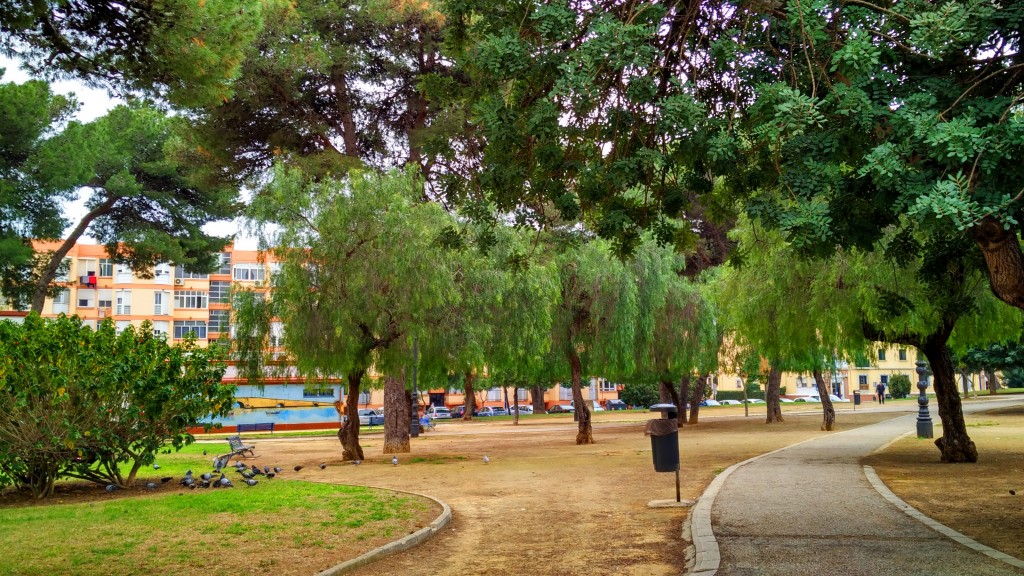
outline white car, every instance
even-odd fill
[[[741,401],[737,400],[723,400],[719,402],[722,405],[741,405],[742,403]]]
[[[706,399],[701,401],[700,405],[703,406],[719,406],[722,404],[718,401],[713,399]]]
[[[447,407],[439,406],[429,406],[424,414],[427,418],[432,420],[437,419],[451,419],[451,411]]]
[[[765,400],[757,398],[749,398],[744,401],[745,402],[751,404],[766,404]]]
[[[781,397],[780,396],[779,401],[782,403],[793,403],[794,401],[793,399]]]
[[[526,404],[519,404],[518,407],[519,412],[521,415],[526,414],[533,414],[534,410],[532,405]],[[510,414],[514,413],[515,407],[510,405]]]
[[[809,395],[794,399],[794,402],[809,402],[820,403],[820,397],[817,395]]]
[[[846,402],[850,402],[850,400],[845,398],[841,398],[834,394],[830,394],[830,398],[832,402],[839,402],[843,403]]]

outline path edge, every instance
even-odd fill
[[[316,574],[316,576],[336,576],[349,573],[358,568],[388,556],[413,548],[435,535],[451,521],[452,513],[449,505],[438,498],[425,494],[390,488],[385,488],[370,486],[363,486],[368,488],[420,497],[430,500],[442,507],[442,513],[427,526],[400,539],[383,545],[367,552],[359,556],[336,565]]]
[[[1024,561],[983,544],[943,524],[924,514],[900,498],[887,487],[877,474],[872,466],[863,465],[864,474],[871,485],[882,497],[909,516],[946,537],[956,542],[992,558],[1018,568],[1024,568]]]

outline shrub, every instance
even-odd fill
[[[890,395],[894,398],[907,398],[911,391],[911,384],[910,377],[904,374],[898,374],[890,376],[888,384]]]
[[[642,406],[644,407],[656,404],[660,401],[659,385],[655,383],[632,383],[625,384],[619,398],[631,406]]]

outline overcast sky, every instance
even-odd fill
[[[117,101],[111,99],[105,91],[91,88],[75,81],[61,81],[50,84],[54,92],[64,94],[74,93],[81,106],[76,116],[79,121],[88,122],[104,114],[113,107],[117,105]],[[18,63],[0,55],[0,68],[5,68],[2,82],[23,82],[29,79],[29,75],[19,68]],[[204,229],[208,233],[224,236],[237,233],[240,227],[234,222],[223,221],[207,225]],[[64,204],[65,214],[74,221],[85,214],[84,204],[87,194],[83,193],[78,201]],[[242,249],[256,249],[256,240],[240,234],[236,241],[236,247]],[[87,237],[83,242],[94,243],[93,239]],[[75,226],[70,226],[66,232],[70,231]]]

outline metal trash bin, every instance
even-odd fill
[[[651,441],[653,461],[656,472],[675,472],[679,470],[680,461],[679,456],[678,427],[678,408],[672,404],[657,404],[650,407],[651,411],[662,412],[662,418],[648,420],[645,430],[645,434],[651,436]]]
[[[861,404],[861,395],[859,390],[854,390],[853,393],[853,400],[854,406],[860,406]]]

